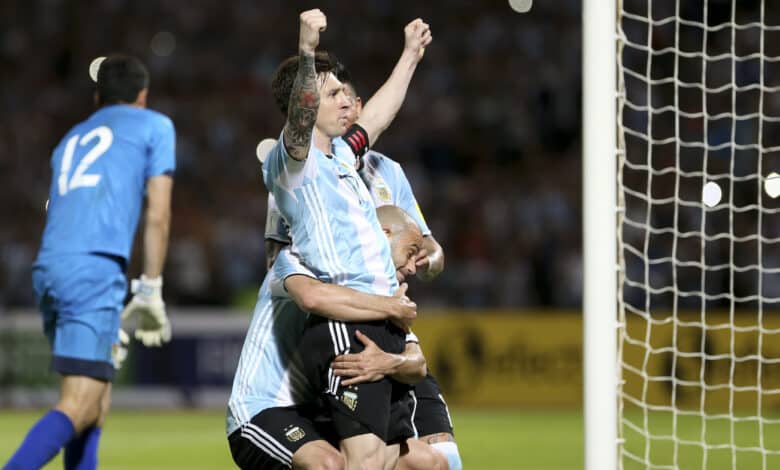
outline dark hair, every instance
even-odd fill
[[[274,73],[271,84],[273,96],[277,106],[284,115],[287,116],[292,87],[298,71],[299,55],[289,57],[282,62]],[[320,50],[315,52],[315,70],[317,74],[326,73],[332,73],[341,80],[344,76],[349,77],[348,73],[342,64],[338,60],[335,55],[329,52]]]
[[[115,54],[107,57],[100,65],[97,76],[98,103],[100,106],[119,103],[132,103],[136,100],[138,93],[149,86],[149,74],[143,63],[138,58],[119,54]]]
[[[339,79],[345,86],[350,88],[353,94],[356,98],[360,96],[359,95],[357,91],[357,89],[354,83],[349,77],[343,79],[339,77]]]

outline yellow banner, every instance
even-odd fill
[[[575,407],[581,403],[582,390],[581,319],[578,314],[529,314],[513,312],[501,313],[480,312],[468,314],[426,315],[422,313],[412,329],[419,337],[430,369],[441,385],[448,403],[465,406],[506,405]]]
[[[738,313],[731,317],[727,312],[707,313],[705,317],[692,313],[681,314],[674,323],[671,316],[655,316],[651,319],[632,314],[628,319],[626,332],[622,339],[623,355],[622,365],[624,402],[628,407],[635,401],[654,406],[665,407],[674,404],[676,408],[711,413],[723,412],[732,409],[756,412],[759,403],[764,410],[777,409],[780,404],[780,318],[775,314],[762,316],[760,320],[755,313]]]
[[[764,409],[780,409],[780,315],[766,315],[761,320],[761,329],[757,329],[758,320],[755,315],[739,314],[732,319],[727,312],[707,313],[705,323],[696,313],[680,315],[675,322],[661,315],[651,321],[635,315],[629,316],[625,336],[621,339],[624,406],[631,407],[633,402],[665,407],[674,403],[677,408],[718,412],[731,409],[755,412],[760,402]],[[430,370],[439,381],[449,403],[464,406],[546,406],[579,407],[582,400],[582,316],[577,312],[481,312],[426,315],[423,311],[414,326],[426,356]]]

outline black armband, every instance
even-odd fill
[[[347,131],[343,137],[343,139],[349,146],[357,158],[361,157],[369,150],[369,141],[367,132],[359,125],[354,123]]]

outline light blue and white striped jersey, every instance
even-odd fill
[[[419,227],[423,236],[431,236],[431,231],[427,224],[407,178],[399,163],[380,153],[372,150],[366,153],[363,157],[359,174],[369,190],[377,208],[384,205],[394,205],[399,207],[409,214],[415,221]]]
[[[272,193],[268,193],[266,222],[264,238],[290,245],[291,241],[289,234],[289,227],[285,221],[279,210],[274,197]]]
[[[282,134],[263,164],[264,180],[290,230],[292,241],[291,251],[300,257],[302,263],[320,280],[353,288],[359,291],[381,295],[392,295],[398,287],[388,241],[379,224],[372,198],[354,167],[355,156],[347,145],[340,137],[332,141],[332,155],[326,155],[311,143],[308,158],[303,161],[297,161],[289,156],[284,146]]]
[[[431,231],[427,224],[407,178],[399,163],[380,153],[370,150],[363,158],[363,164],[358,173],[368,189],[376,207],[387,205],[396,205],[405,211],[413,218],[420,228],[423,236],[431,236]],[[290,240],[287,225],[276,204],[273,194],[269,193],[265,233],[265,238],[289,244]]]
[[[297,356],[299,342],[305,328],[308,314],[301,310],[284,291],[283,280],[291,274],[313,275],[290,252],[289,248],[284,248],[279,254],[272,269],[268,272],[260,289],[252,320],[246,336],[234,379],[226,417],[226,430],[228,435],[251,420],[253,416],[270,407],[285,407],[313,400],[314,394],[301,372]]]
[[[129,259],[143,202],[146,181],[149,177],[171,173],[175,170],[175,131],[172,121],[161,113],[124,104],[101,107],[87,119],[72,128],[53,151],[51,162],[53,176],[50,188],[46,224],[39,253],[39,259],[54,255],[78,253],[102,253]]]

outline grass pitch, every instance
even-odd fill
[[[738,422],[732,427],[728,420],[678,417],[676,425],[670,416],[658,413],[646,416],[632,411],[627,418],[651,437],[624,427],[626,441],[625,450],[638,458],[638,462],[627,456],[623,461],[625,470],[646,469],[645,458],[653,463],[655,468],[673,468],[676,453],[676,468],[683,470],[767,469],[780,468],[780,426],[769,421],[759,428],[755,421]],[[451,413],[465,470],[574,470],[583,468],[583,421],[580,411],[550,411],[528,412],[516,410],[478,410],[456,409]],[[102,438],[99,460],[101,469],[115,470],[134,469],[234,469],[224,433],[224,413],[220,411],[115,411],[111,415]],[[16,411],[0,410],[0,465],[5,462],[42,411]],[[61,457],[57,457],[46,469],[62,469]],[[770,451],[744,450],[732,452],[731,441],[738,447],[744,449],[758,449],[760,445]],[[701,443],[703,435],[710,448],[705,452]],[[666,436],[677,433],[677,445]]]
[[[456,435],[465,469],[504,469],[565,470],[582,468],[582,418],[578,412],[527,413],[513,410],[451,410]],[[235,468],[230,456],[224,430],[224,411],[198,412],[114,411],[110,416],[101,440],[99,467],[107,470],[146,469],[226,469]],[[41,415],[43,411],[18,411],[0,410],[0,464],[4,463],[19,444],[27,430]],[[62,469],[61,457],[57,457],[45,469]]]

